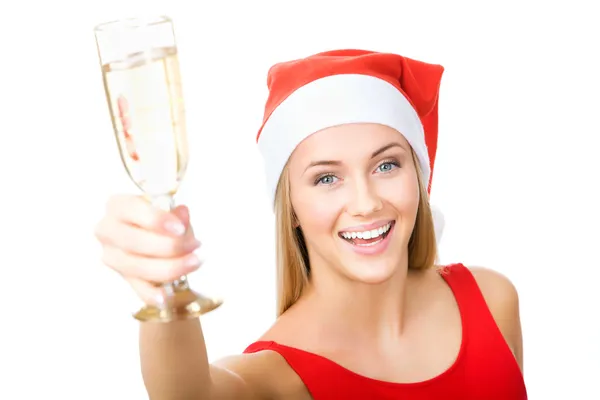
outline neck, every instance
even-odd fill
[[[364,340],[384,346],[388,341],[393,340],[403,333],[406,313],[406,289],[408,277],[407,259],[405,260],[394,275],[384,282],[376,284],[369,284],[350,280],[333,271],[331,267],[320,268],[316,264],[312,270],[311,281],[303,296],[303,300],[314,305],[308,309],[314,310],[324,336],[332,335],[335,340],[346,338],[354,343],[358,340]]]

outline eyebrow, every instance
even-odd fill
[[[374,158],[388,150],[395,147],[399,147],[404,150],[407,150],[401,144],[397,142],[394,142],[384,146],[372,153],[371,158]]]
[[[310,163],[304,172],[313,167],[318,166],[338,166],[342,164],[340,161],[332,160],[322,160],[318,161],[314,161]],[[372,153],[371,159],[374,158],[388,150],[395,147],[399,147],[404,150],[407,150],[400,143],[396,142],[392,142],[380,148]]]

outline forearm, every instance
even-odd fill
[[[166,323],[142,323],[140,329],[140,354],[143,378],[150,400],[202,400],[210,398],[211,378],[204,339],[200,323],[198,319]]]

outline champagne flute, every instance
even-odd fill
[[[188,165],[188,148],[185,115],[177,49],[172,20],[165,16],[147,19],[133,18],[103,23],[96,26],[94,30],[105,90],[114,132],[123,165],[131,179],[155,207],[168,211],[174,208],[173,197],[178,189]],[[204,296],[191,290],[184,275],[173,282],[162,285],[166,295],[163,303],[159,305],[146,305],[133,315],[137,320],[165,322],[198,317],[219,307],[223,301]]]

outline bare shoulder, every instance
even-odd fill
[[[481,291],[489,309],[495,321],[509,346],[513,352],[521,368],[523,363],[522,356],[522,335],[521,328],[518,291],[512,281],[505,275],[497,271],[488,268],[480,267],[469,267]]]
[[[230,356],[214,362],[210,368],[215,390],[210,398],[216,400],[237,398],[238,399],[257,400],[293,399],[304,400],[307,393],[303,383],[281,355],[273,351],[267,350],[254,353]]]
[[[514,312],[516,307],[518,310],[518,301],[519,301],[517,289],[510,279],[504,274],[488,268],[477,266],[471,266],[469,269],[473,275],[489,306],[504,312]]]

